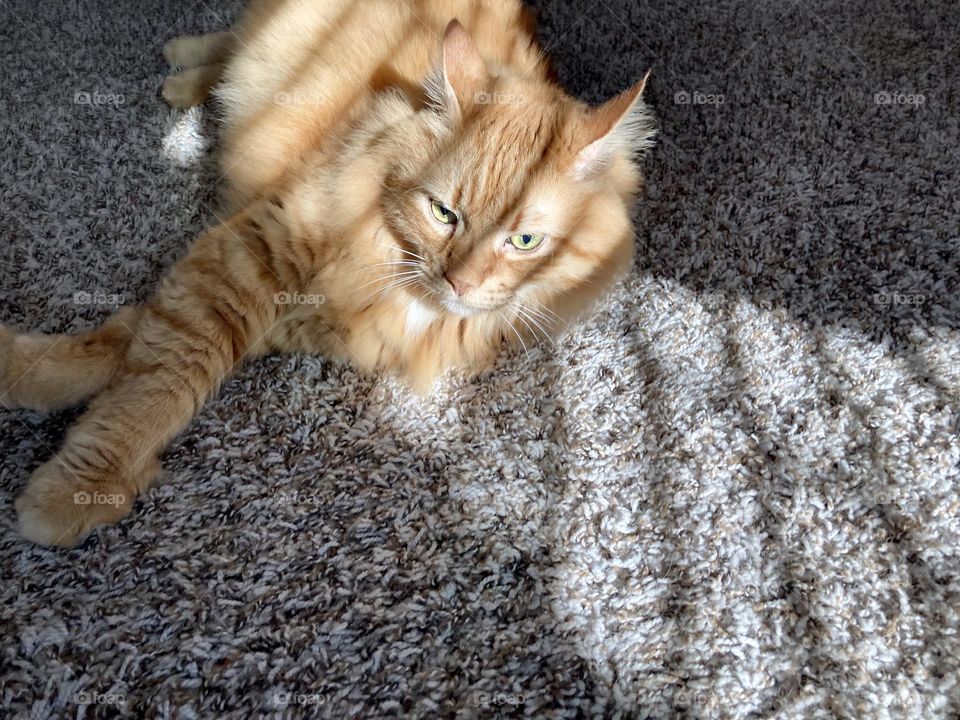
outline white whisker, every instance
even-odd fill
[[[528,309],[535,312],[546,319],[553,319],[553,322],[559,324],[563,324],[563,319],[558,314],[541,302],[531,298],[528,300],[534,304],[534,307],[527,306]]]
[[[392,289],[397,289],[416,284],[419,279],[419,273],[415,273],[416,276],[411,278],[403,278],[399,280],[395,280],[390,284],[384,287],[376,289],[363,298],[358,304],[362,305],[368,299]]]
[[[413,252],[400,247],[398,245],[386,243],[376,239],[376,235],[385,230],[384,224],[381,224],[374,235],[373,242],[380,247],[400,252],[410,256],[425,263],[429,262],[426,258]]]
[[[422,256],[402,248],[398,247],[396,249],[403,253],[411,256],[423,262],[428,262],[427,259]]]
[[[514,326],[500,310],[496,310],[501,317],[507,324],[514,333],[518,339],[525,352],[525,356],[529,359],[529,352],[526,345],[523,340],[520,334]]]
[[[373,264],[372,267],[389,266],[406,266],[419,267],[421,263],[414,261],[403,260],[399,261],[393,261],[378,263]]]
[[[375,283],[399,278],[408,276],[417,275],[419,274],[419,270],[413,270],[411,271],[407,271],[389,274],[375,279],[361,285],[358,289],[362,288]]]
[[[530,328],[530,325],[527,320],[535,326],[549,343],[555,348],[557,348],[555,341],[550,334],[537,318],[531,314],[531,309],[518,304],[514,305],[518,313],[518,317]],[[534,336],[538,335],[534,330]]]
[[[551,324],[555,321],[553,319],[539,312],[535,308],[527,306],[517,305],[515,307],[522,308],[524,312],[530,316],[538,318],[546,324]]]
[[[535,340],[538,338],[537,333],[527,320],[522,313],[518,313],[514,316],[519,320],[530,330],[532,335]]]

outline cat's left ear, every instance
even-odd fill
[[[442,62],[438,73],[428,80],[426,89],[431,101],[455,121],[461,117],[465,109],[476,101],[477,97],[482,93],[489,79],[487,68],[475,44],[460,22],[455,19],[450,21],[444,33],[442,53]]]
[[[577,155],[573,165],[573,172],[578,179],[588,180],[602,174],[616,156],[632,157],[651,147],[656,131],[652,114],[642,99],[642,94],[650,74],[649,70],[638,83],[591,111],[583,124],[583,134],[586,144]]]

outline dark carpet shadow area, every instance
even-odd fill
[[[782,307],[809,324],[852,324],[874,340],[890,336],[900,352],[909,350],[913,329],[960,328],[960,245],[957,234],[957,90],[960,71],[948,50],[957,40],[944,6],[905,8],[893,3],[688,4],[681,6],[606,0],[574,9],[561,1],[535,3],[544,22],[541,34],[555,61],[560,80],[592,103],[614,94],[653,68],[649,98],[659,121],[660,139],[647,164],[648,192],[639,209],[638,271],[676,280],[696,291],[738,293],[763,306]]]

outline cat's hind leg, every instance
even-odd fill
[[[50,411],[77,405],[96,394],[107,385],[121,364],[128,347],[140,312],[139,308],[131,307],[122,310],[96,329],[73,335],[18,334],[0,325],[0,408],[27,408],[40,411]]]
[[[167,277],[157,294],[142,310],[119,371],[67,433],[62,450],[36,470],[16,503],[22,536],[42,544],[73,547],[97,526],[113,523],[130,512],[135,497],[145,491],[159,470],[158,456],[177,433],[181,431],[238,364],[267,350],[269,334],[284,306],[277,299],[279,293],[298,290],[303,284],[286,224],[282,199],[261,202],[206,232]]]

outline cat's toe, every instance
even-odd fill
[[[125,487],[116,483],[84,481],[76,477],[55,458],[37,469],[31,478],[25,491],[15,503],[18,514],[20,535],[37,544],[70,548],[77,545],[96,527],[115,523],[129,513],[133,502],[133,494]]]

